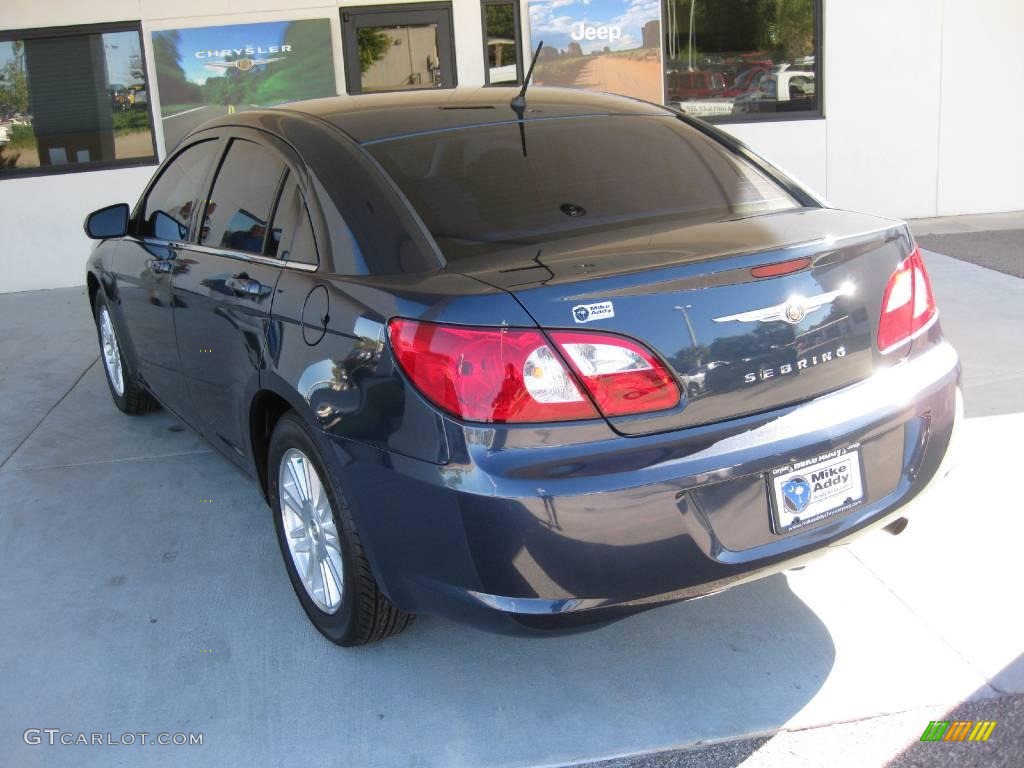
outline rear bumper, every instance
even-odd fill
[[[519,628],[554,629],[612,619],[657,604],[695,598],[787,568],[859,533],[888,523],[938,475],[957,422],[960,370],[955,350],[943,341],[864,382],[791,408],[678,432],[629,439],[595,432],[593,438],[567,444],[545,444],[543,431],[532,427],[527,441],[506,430],[459,428],[449,464],[440,466],[339,441],[332,441],[350,503],[378,581],[394,603],[409,611],[441,614],[501,631]],[[854,444],[861,444],[864,501],[848,511],[781,536],[773,532],[766,474],[776,467]]]

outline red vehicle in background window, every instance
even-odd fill
[[[667,82],[670,101],[677,101],[714,98],[725,95],[726,87],[724,75],[718,72],[696,70],[694,71],[676,71],[667,73]]]
[[[721,95],[727,97],[734,97],[757,90],[758,85],[763,77],[771,71],[772,67],[771,62],[758,62],[756,65],[743,70],[738,73],[732,83]]]

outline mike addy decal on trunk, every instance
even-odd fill
[[[784,363],[774,367],[762,366],[758,371],[745,373],[744,381],[747,385],[770,379],[775,377],[788,375],[845,357],[847,353],[845,346],[839,346],[833,351],[826,352],[797,359],[792,363]]]

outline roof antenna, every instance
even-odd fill
[[[523,156],[527,156],[525,129],[526,93],[533,76],[534,69],[544,44],[541,39],[533,56],[529,69],[523,83],[521,91],[511,100],[510,104],[511,108],[515,111],[518,117]]]
[[[533,72],[541,51],[544,45],[543,41],[540,41],[532,58],[530,66],[526,76],[524,80],[522,88],[518,95],[512,99],[510,106],[518,113],[521,120],[525,111],[526,103],[526,93],[532,78]]]

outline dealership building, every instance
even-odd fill
[[[8,252],[0,278],[0,292],[80,285],[89,244],[80,227],[86,213],[109,203],[135,201],[157,165],[188,131],[214,116],[338,93],[357,100],[379,91],[507,86],[521,83],[535,47],[543,41],[533,82],[609,91],[666,104],[717,123],[835,205],[895,217],[925,217],[1024,209],[1024,160],[1019,147],[1024,106],[1014,89],[1024,76],[1019,37],[1024,25],[1024,4],[1017,0],[663,0],[458,0],[361,4],[296,0],[95,0],[83,4],[48,0],[5,0],[0,21],[0,222]]]

